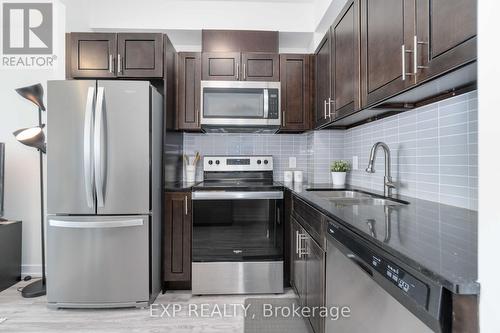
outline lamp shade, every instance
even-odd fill
[[[44,111],[46,110],[43,101],[43,97],[44,93],[43,86],[39,83],[34,85],[33,85],[16,89],[15,89],[18,94],[27,99],[33,103],[38,106],[38,108]]]
[[[45,135],[42,128],[46,125],[41,125],[43,126],[38,126],[16,130],[13,134],[15,136],[16,140],[25,145],[31,147],[41,150],[44,153],[46,153]]]

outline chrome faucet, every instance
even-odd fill
[[[384,196],[391,197],[393,188],[396,188],[396,184],[392,181],[391,172],[391,161],[390,150],[386,143],[378,142],[373,145],[370,154],[368,167],[366,168],[366,172],[371,173],[375,173],[374,165],[377,151],[380,146],[383,150],[385,155],[385,166],[384,187]]]

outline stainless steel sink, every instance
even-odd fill
[[[354,191],[348,190],[330,190],[326,191],[320,190],[316,190],[312,189],[313,191],[317,191],[316,195],[324,198],[341,199],[355,199],[370,198],[373,197],[369,194],[368,194],[361,192]],[[311,191],[311,189],[310,189],[307,191]]]
[[[306,191],[311,191],[319,197],[340,205],[349,205],[394,206],[398,206],[410,204],[407,202],[402,200],[389,198],[366,192],[354,190],[346,190],[324,189],[315,189],[313,188]]]

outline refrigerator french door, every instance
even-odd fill
[[[145,81],[113,81],[74,80],[70,81],[49,81],[48,88],[47,166],[48,188],[47,267],[48,271],[47,292],[49,307],[100,307],[143,306],[152,300],[160,290],[159,261],[159,228],[160,224],[162,101],[161,95]]]

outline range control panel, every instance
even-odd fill
[[[273,156],[205,156],[203,159],[203,171],[223,171],[227,172],[234,171],[273,171]]]
[[[421,281],[411,274],[381,255],[372,251],[370,248],[362,244],[347,232],[333,223],[329,223],[328,232],[333,238],[342,244],[351,251],[356,256],[385,278],[420,305],[427,309],[428,304],[429,288],[425,283]]]

